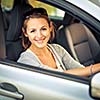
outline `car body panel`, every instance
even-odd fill
[[[95,4],[91,2],[88,0],[81,0],[81,2],[76,0],[65,0],[73,4],[74,5],[78,5],[76,6],[87,12],[96,18],[100,21],[100,13],[96,13],[100,11],[100,7],[95,5]],[[100,3],[100,2],[99,1],[99,3]],[[85,5],[85,6],[84,7],[84,5]]]
[[[83,100],[88,98],[88,100],[92,100],[90,96],[88,95],[87,95],[89,91],[88,92],[89,86],[87,84],[83,84],[76,81],[76,82],[70,79],[65,79],[53,76],[40,73],[23,69],[9,66],[0,64],[0,72],[1,70],[0,77],[0,83],[5,82],[11,84],[13,84],[18,90],[18,91],[24,95],[24,100],[33,100],[33,97],[36,100],[41,100],[41,98],[42,96],[42,99],[47,100],[57,100],[55,99],[60,100]],[[75,89],[76,87],[77,89],[77,90]],[[87,89],[87,93],[86,91]]]

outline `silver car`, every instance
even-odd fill
[[[53,71],[48,69],[44,69],[36,66],[32,66],[24,64],[18,63],[17,60],[20,54],[23,50],[23,48],[21,44],[21,28],[23,19],[23,14],[27,11],[33,7],[44,7],[48,11],[50,19],[54,22],[57,32],[57,33],[53,42],[53,43],[57,43],[63,46],[74,58],[76,60],[85,65],[90,65],[96,63],[100,63],[100,0],[47,0],[1,0],[0,17],[0,71],[0,100],[99,100],[100,98],[100,72],[99,72],[95,74],[90,77],[81,77],[76,75],[66,74],[61,72]],[[94,45],[93,41],[91,40],[94,50],[91,55],[96,55],[95,58],[97,60],[85,62],[84,58],[86,55],[85,59],[91,57],[91,56],[87,54],[88,50],[82,51],[79,56],[79,54],[75,56],[72,51],[70,50],[72,50],[69,45],[65,45],[71,41],[64,41],[69,39],[62,35],[64,34],[62,31],[62,34],[58,35],[61,31],[62,28],[68,27],[73,24],[76,24],[74,23],[78,23],[83,25],[89,29],[95,38],[98,44],[98,46]],[[75,55],[77,53],[75,52],[74,52]],[[76,32],[77,28],[76,30],[73,32]],[[80,49],[76,49],[76,51],[78,50]],[[82,36],[81,41],[83,38]]]

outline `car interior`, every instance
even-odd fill
[[[19,55],[23,49],[22,45],[21,44],[21,36],[22,30],[21,30],[23,18],[23,15],[26,11],[31,9],[32,7],[32,6],[22,0],[20,1],[15,0],[13,8],[11,11],[3,11],[4,25],[5,36],[6,44],[6,58],[10,60],[16,61],[18,59]],[[12,20],[13,18],[13,22]]]
[[[57,20],[51,19],[55,24],[57,30],[55,38],[54,43],[57,43],[63,46],[71,55],[74,59],[78,61],[82,64],[86,66],[99,62],[100,62],[100,44],[99,42],[94,35],[96,33],[94,33],[82,22],[78,19],[66,12],[62,21],[60,19],[59,21]],[[1,57],[2,58],[9,59],[7,60],[17,61],[17,60],[19,57],[20,53],[24,50],[21,43],[21,35],[22,31],[21,31],[23,19],[23,15],[24,13],[32,8],[33,7],[26,2],[24,2],[28,0],[15,0],[14,2],[13,9],[9,11],[3,10],[2,9],[0,17],[3,17],[3,22],[0,23],[5,24],[0,26],[0,29],[3,25],[4,27],[2,28],[3,32],[1,32],[2,36],[4,32],[5,36],[1,39],[4,45],[4,48],[1,53],[2,54]],[[5,42],[4,40],[3,38],[5,38]],[[2,56],[3,55],[4,53],[4,56]]]
[[[59,28],[56,36],[56,39],[57,43],[58,43],[64,46],[74,58],[74,59],[78,61],[82,64],[86,66],[97,63],[98,59],[100,59],[99,55],[100,53],[100,46],[98,42],[91,31],[82,23],[78,22],[78,23],[76,22],[67,26],[66,25],[61,27],[60,30]],[[63,33],[63,37],[62,35]],[[62,36],[62,40],[61,38]]]

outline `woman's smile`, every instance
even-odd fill
[[[46,38],[44,36],[43,38],[35,39],[34,40],[38,43],[43,43]]]

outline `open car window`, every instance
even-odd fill
[[[12,10],[14,4],[14,0],[1,0],[1,5],[2,9],[8,11]]]

